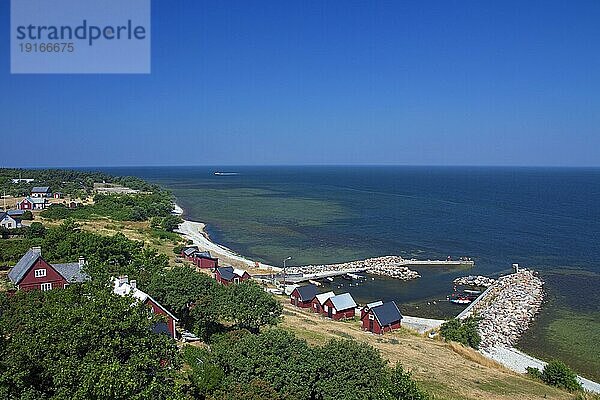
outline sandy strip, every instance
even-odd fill
[[[416,317],[403,315],[402,322],[401,321],[402,326],[408,329],[414,330],[422,334],[428,331],[439,328],[446,321],[444,320],[432,319]]]
[[[482,355],[494,360],[512,370],[519,373],[525,373],[527,367],[534,367],[542,370],[547,363],[528,355],[516,349],[502,346],[497,346],[487,350],[481,350]],[[600,384],[579,376],[578,377],[585,390],[600,393]]]
[[[251,268],[257,268],[256,262],[240,255],[228,248],[213,242],[205,231],[205,225],[204,223],[185,220],[175,232],[182,234],[187,239],[193,241],[194,245],[199,247],[201,251],[210,251],[211,255],[217,257],[230,264],[235,264],[235,266],[239,266]],[[263,263],[259,263],[257,267],[264,269],[272,269],[279,272],[280,268]],[[179,205],[175,204],[173,213],[179,215],[183,215],[183,210]]]

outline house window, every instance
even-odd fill
[[[52,289],[52,283],[42,283],[40,286],[40,290],[43,291],[48,291]]]
[[[240,282],[240,278],[236,277],[235,279],[234,277],[234,282],[235,284],[239,284]]]
[[[370,314],[369,316],[369,320],[374,320],[374,315]]]
[[[46,277],[47,273],[46,274],[46,269],[38,269],[34,271],[34,273],[36,278]]]

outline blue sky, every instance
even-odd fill
[[[148,75],[11,75],[9,53],[9,2],[0,1],[0,131],[3,149],[0,166],[214,165],[239,164],[359,164],[600,166],[600,1],[443,1],[421,2],[381,1],[240,1],[154,0],[152,6],[152,73]]]

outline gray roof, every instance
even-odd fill
[[[25,211],[23,210],[8,210],[7,213],[12,216],[18,216],[23,215]]]
[[[18,284],[23,278],[29,270],[41,256],[40,254],[30,249],[9,272],[8,276],[13,284]],[[83,282],[90,279],[90,277],[82,271],[79,263],[66,263],[64,264],[50,264],[54,269],[69,282]]]
[[[189,256],[194,253],[198,251],[198,247],[194,246],[190,247],[188,247],[184,248],[183,252],[188,256]]]
[[[209,251],[201,251],[203,252],[197,251],[195,254],[196,257],[209,258],[213,258],[210,253]]]
[[[50,192],[50,187],[46,186],[42,187],[33,187],[31,191],[33,193],[45,193]]]
[[[27,198],[23,200],[27,200],[33,204],[39,203],[37,204],[44,204],[48,201],[47,200],[46,198],[34,197],[27,197]]]
[[[314,284],[310,284],[308,285],[300,286],[295,289],[298,293],[300,297],[300,300],[305,301],[312,301],[315,297],[317,294],[317,288]]]
[[[403,318],[395,302],[391,301],[393,302],[388,302],[376,307],[372,308],[371,310],[379,322],[380,326],[386,326],[394,323],[399,321]]]
[[[83,272],[81,266],[77,263],[66,263],[64,264],[52,264],[53,268],[70,283],[81,283],[90,280],[90,276]]]
[[[228,281],[232,281],[233,280],[235,276],[233,267],[229,266],[225,266],[227,267],[221,267],[217,268],[218,271],[221,277],[222,278]]]
[[[330,298],[331,301],[335,309],[339,311],[357,307],[357,305],[352,297],[349,293],[342,293],[344,294],[337,295]]]
[[[9,272],[8,276],[13,284],[18,284],[23,278],[27,272],[39,258],[40,254],[30,249]]]

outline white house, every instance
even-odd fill
[[[2,227],[8,229],[20,228],[22,225],[21,226],[21,221],[19,218],[11,216],[9,213],[5,212],[1,212],[0,215],[0,227]]]

